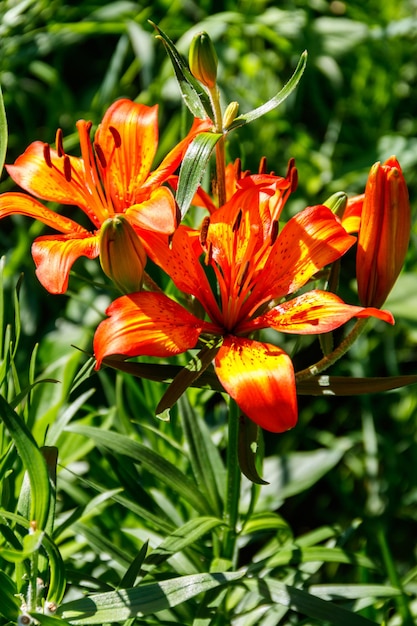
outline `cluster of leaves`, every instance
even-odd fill
[[[300,399],[300,423],[293,432],[265,438],[264,462],[259,471],[270,484],[261,486],[242,481],[239,510],[232,511],[225,481],[227,472],[226,409],[221,395],[203,390],[191,390],[167,423],[155,421],[154,411],[165,385],[104,371],[92,377],[84,352],[91,350],[91,336],[107,300],[82,283],[82,289],[57,298],[47,297],[36,281],[28,251],[41,226],[14,217],[12,224],[1,223],[0,244],[8,259],[2,263],[1,322],[1,480],[0,614],[5,623],[17,623],[22,597],[30,600],[37,570],[50,585],[42,596],[46,605],[61,604],[57,612],[35,614],[40,623],[194,624],[198,626],[297,624],[411,624],[415,622],[416,560],[410,546],[414,545],[416,446],[413,418],[417,410],[415,396],[409,389],[377,397]],[[34,139],[52,142],[56,127],[62,127],[69,143],[75,142],[74,123],[80,117],[97,121],[111,101],[123,94],[160,107],[162,153],[172,146],[188,123],[171,67],[147,20],[160,24],[185,54],[194,33],[205,29],[213,39],[220,60],[219,79],[225,101],[238,100],[243,113],[272,98],[290,76],[303,49],[309,49],[309,65],[296,91],[282,107],[231,135],[228,158],[243,157],[245,167],[255,169],[264,153],[272,169],[283,172],[289,156],[295,156],[300,173],[299,204],[316,203],[338,190],[361,192],[370,164],[396,152],[415,198],[415,33],[412,2],[341,2],[264,2],[153,2],[151,8],[136,2],[2,1],[0,76],[9,123],[9,163]],[[357,376],[416,373],[416,246],[412,245],[404,274],[386,306],[397,316],[396,328],[364,335],[335,373]],[[297,365],[312,361],[320,346],[306,339]],[[96,269],[87,263],[79,271],[94,281]],[[29,519],[44,520],[42,528],[30,529]],[[228,534],[227,525],[236,523],[238,536]]]

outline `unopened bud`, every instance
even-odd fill
[[[342,218],[345,209],[347,204],[348,198],[347,194],[344,192],[336,192],[329,197],[323,204],[331,210],[337,217]]]
[[[238,102],[232,101],[234,102],[229,103],[229,104],[226,109],[223,116],[223,127],[226,131],[228,129],[235,119],[238,113],[239,106]]]
[[[407,186],[400,165],[395,157],[390,157],[384,164],[376,163],[371,169],[366,186],[361,216],[359,233],[356,265],[359,299],[362,305],[379,307],[384,303],[394,284],[402,268],[407,253],[411,229],[411,214]]]
[[[142,244],[134,229],[126,218],[120,214],[107,220],[101,227],[100,242],[100,260],[103,271],[123,293],[132,293],[140,290],[142,286],[144,268],[146,264],[147,257]]]
[[[218,58],[214,46],[209,36],[206,32],[201,32],[194,36],[190,46],[189,55],[189,62],[190,70],[194,77],[211,90],[216,85]]]

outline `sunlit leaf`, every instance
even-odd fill
[[[2,172],[5,161],[7,149],[8,139],[8,132],[6,115],[1,87],[0,88],[0,177]]]
[[[0,415],[15,444],[29,478],[31,495],[30,502],[30,520],[36,521],[36,527],[41,530],[45,527],[48,521],[48,515],[50,504],[50,485],[48,472],[46,462],[32,435],[19,415],[13,410],[2,396],[0,396]]]
[[[255,120],[276,108],[291,94],[298,84],[305,69],[307,61],[307,51],[304,51],[301,55],[295,71],[291,77],[281,90],[271,99],[262,105],[251,111],[245,114],[239,115],[229,127],[229,131],[251,122]]]
[[[188,210],[196,192],[200,184],[213,150],[216,144],[223,135],[220,133],[202,132],[194,139],[188,147],[182,162],[179,176],[176,200],[180,209],[183,218]]]
[[[205,573],[179,577],[157,583],[149,583],[140,585],[136,588],[92,595],[88,597],[63,604],[58,610],[58,614],[75,626],[83,624],[99,624],[122,621],[134,617],[146,616],[178,605],[200,594],[237,581],[244,575],[239,572],[226,572],[224,573]]]

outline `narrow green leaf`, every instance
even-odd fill
[[[203,419],[199,416],[191,405],[186,394],[180,400],[180,417],[188,447],[190,460],[194,475],[199,486],[206,494],[216,515],[220,516],[222,509],[222,500],[224,497],[224,486],[226,478],[226,470],[218,448],[213,441],[211,434],[207,425]]]
[[[288,548],[284,548],[266,561],[266,567],[274,568],[291,563],[322,562],[330,563],[341,563],[359,566],[369,569],[376,569],[375,564],[365,555],[354,553],[335,547],[328,548],[319,546],[305,547],[296,544]]]
[[[49,581],[47,597],[47,602],[53,603],[57,605],[61,603],[65,593],[67,583],[64,563],[58,548],[53,540],[45,533],[42,544],[48,558],[49,572]]]
[[[196,381],[212,362],[220,347],[222,342],[222,338],[213,340],[202,348],[196,355],[192,357],[188,364],[182,368],[174,378],[166,391],[163,395],[156,408],[156,416],[171,408],[177,401],[191,384]]]
[[[45,460],[31,433],[22,419],[9,405],[4,398],[0,395],[0,415],[15,444],[17,450],[21,458],[29,478],[31,494],[30,511],[30,521],[36,521],[37,529],[42,530],[46,525],[48,521],[48,515],[50,504],[50,485],[47,467]]]
[[[268,577],[261,578],[245,579],[245,584],[251,591],[256,592],[269,603],[278,603],[311,618],[325,621],[338,626],[377,626],[375,622],[356,614],[330,602],[326,601],[298,588],[292,587]]]
[[[20,602],[16,596],[17,590],[15,583],[2,571],[0,569],[0,615],[11,621],[15,622],[17,618]]]
[[[289,538],[292,534],[291,530],[286,521],[279,515],[273,512],[262,512],[253,514],[247,522],[246,522],[241,534],[244,535],[265,531],[280,531],[285,534]]]
[[[188,147],[183,159],[179,175],[178,186],[176,199],[183,218],[188,210],[195,194],[199,186],[213,150],[216,144],[222,136],[222,133],[202,132],[194,139]]]
[[[325,584],[321,585],[313,585],[309,587],[309,592],[316,596],[326,600],[344,599],[345,600],[365,598],[376,598],[393,597],[401,595],[401,590],[395,587],[388,585],[356,584]]]
[[[243,574],[239,572],[227,572],[223,573],[205,573],[179,577],[157,583],[149,583],[140,585],[136,588],[92,595],[88,597],[63,604],[58,610],[58,614],[75,626],[85,624],[103,624],[107,622],[118,622],[134,617],[141,617],[174,607],[200,594],[219,587],[230,584],[242,578]]]
[[[291,94],[298,84],[305,69],[307,61],[307,51],[304,51],[301,55],[295,71],[291,77],[281,90],[270,100],[248,113],[238,116],[228,128],[229,131],[251,122],[255,120],[276,108]]]
[[[195,543],[198,539],[215,528],[226,523],[218,518],[205,516],[207,517],[199,517],[188,521],[169,536],[156,548],[149,554],[145,561],[145,565],[157,566],[164,562],[174,554],[181,551]]]
[[[191,73],[187,65],[171,40],[157,25],[150,21],[158,33],[157,38],[163,42],[174,69],[176,77],[184,102],[191,112],[194,117],[204,119],[208,117],[213,120],[214,115],[209,96],[200,83]]]
[[[149,543],[147,540],[143,545],[133,561],[125,573],[120,583],[119,588],[126,588],[133,587],[138,576],[139,576],[144,562],[148,551]]]
[[[69,425],[67,430],[83,435],[96,442],[97,445],[103,445],[112,452],[130,457],[136,462],[140,464],[164,483],[174,490],[199,512],[205,514],[209,509],[209,505],[206,499],[198,489],[196,484],[173,464],[157,453],[143,445],[115,432],[104,431],[99,428],[84,426],[77,424]]]
[[[2,91],[0,86],[0,177],[2,172],[6,157],[8,138],[8,134],[7,121]]]
[[[256,462],[258,450],[258,445],[259,439],[262,435],[258,426],[253,421],[248,419],[245,415],[241,415],[239,421],[238,454],[239,466],[243,474],[253,483],[261,485],[265,485],[269,483],[261,478],[256,467]]]
[[[32,617],[34,625],[35,624],[39,623],[44,626],[70,626],[72,624],[58,617],[41,614],[37,612],[35,613],[27,613]]]
[[[346,396],[375,393],[396,389],[417,383],[417,375],[390,376],[388,377],[350,377],[321,375],[297,382],[297,392],[301,395],[339,395]]]

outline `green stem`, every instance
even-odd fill
[[[238,517],[239,505],[241,476],[238,458],[238,441],[240,412],[235,402],[230,398],[229,407],[228,434],[227,451],[227,468],[226,487],[224,517],[227,527],[224,537],[223,548],[223,557],[234,562],[236,555],[236,529]]]
[[[225,141],[223,135],[216,144],[216,174],[217,182],[218,204],[219,207],[225,204],[226,200],[225,168],[226,167],[225,156]],[[215,133],[223,133],[223,120],[220,102],[220,97],[218,88],[216,86],[209,90],[209,94],[215,118]]]
[[[330,354],[326,355],[320,360],[313,365],[296,373],[296,381],[301,382],[319,374],[337,361],[347,352],[363,331],[368,319],[369,318],[362,318],[357,320],[354,326],[350,332],[340,344],[337,348],[333,350]]]

